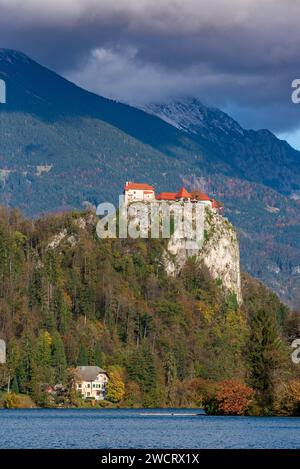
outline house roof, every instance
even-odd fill
[[[97,366],[80,366],[76,368],[76,370],[80,378],[84,381],[94,381],[100,373],[108,374],[106,372],[106,371]]]
[[[187,192],[187,191],[183,186],[176,195],[179,198],[190,198],[191,196],[191,194]]]
[[[191,197],[201,201],[209,201],[211,200],[209,196],[206,194],[200,191],[194,191],[191,193]]]
[[[159,194],[156,198],[159,200],[176,200],[176,193],[174,192],[161,192],[161,194]]]
[[[154,191],[154,187],[148,184],[142,183],[128,182],[124,187],[124,189],[125,191],[130,190],[141,190]]]
[[[213,208],[217,209],[222,207],[222,206],[221,202],[220,202],[213,198],[212,201],[212,208]]]

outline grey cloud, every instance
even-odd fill
[[[110,97],[135,104],[194,94],[206,103],[227,109],[247,127],[265,127],[278,132],[288,132],[300,126],[300,108],[291,103],[291,81],[300,76],[299,52],[300,36],[299,20],[300,8],[299,0],[209,0],[126,0],[115,2],[104,0],[49,0],[41,2],[37,0],[0,0],[0,46],[21,49],[41,62],[89,89]]]

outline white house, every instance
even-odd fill
[[[109,380],[108,375],[104,370],[99,367],[95,366],[80,366],[76,368],[76,389],[81,395],[83,399],[89,398],[97,400],[101,400],[105,399],[106,387]]]
[[[124,189],[125,200],[125,204],[132,202],[138,202],[140,201],[145,202],[155,200],[155,191],[153,186],[146,184],[142,183],[126,182]]]

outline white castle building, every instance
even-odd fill
[[[131,202],[144,201],[150,201],[155,200],[155,191],[153,187],[147,184],[142,183],[126,182],[124,189],[125,201],[126,204]]]
[[[124,185],[124,190],[125,204],[133,202],[137,202],[166,201],[175,202],[190,201],[193,203],[199,203],[208,206],[217,211],[220,211],[222,207],[222,204],[213,198],[211,198],[206,194],[200,191],[195,190],[190,193],[183,187],[177,192],[162,192],[156,196],[154,187],[146,183],[137,183],[129,181]]]

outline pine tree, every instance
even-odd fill
[[[104,355],[102,351],[101,343],[99,342],[97,342],[94,348],[93,353],[93,359],[92,361],[94,365],[98,366],[103,368],[105,366],[104,361]]]
[[[19,393],[19,388],[18,381],[16,376],[14,376],[14,377],[11,384],[11,392],[15,393]]]
[[[51,352],[52,338],[47,331],[42,331],[39,335],[36,342],[33,352],[33,361],[34,365],[42,367],[45,369],[49,368],[51,365]]]
[[[134,381],[140,384],[140,386],[144,394],[152,394],[156,387],[157,370],[156,369],[153,355],[148,347],[145,346],[134,352],[131,356],[128,365],[129,377]]]
[[[52,339],[49,333],[45,331],[41,331],[36,341],[33,351],[31,359],[32,373],[31,378],[31,382],[32,392],[35,400],[40,404],[45,404],[46,397],[45,396],[44,389],[45,385],[53,384],[54,378],[54,371],[50,364],[52,364],[51,349]]]
[[[283,348],[280,335],[279,336],[278,327],[275,314],[271,311],[267,309],[260,309],[253,312],[250,324],[251,331],[249,339],[248,351],[247,352],[250,366],[249,375],[249,382],[257,391],[261,405],[267,408],[272,408],[274,397],[274,381],[275,373],[280,374],[283,364]]]
[[[53,335],[52,350],[53,350],[52,355],[52,365],[55,371],[55,377],[56,383],[64,383],[66,379],[67,364],[63,342],[59,333],[55,332]]]
[[[80,366],[88,366],[89,364],[89,357],[87,349],[82,343],[80,346],[80,347],[77,360],[77,365]]]
[[[33,348],[34,337],[27,331],[22,338],[21,343],[21,359],[20,364],[16,372],[18,379],[19,387],[21,392],[27,392],[30,388],[30,382],[32,374]]]

